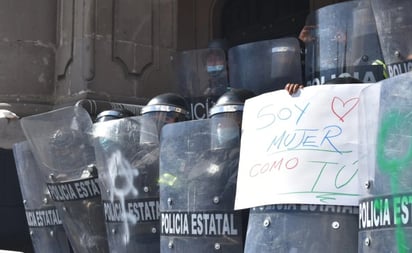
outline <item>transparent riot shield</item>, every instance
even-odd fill
[[[13,150],[19,182],[24,204],[26,214],[26,218],[29,226],[33,247],[36,253],[53,253],[58,252],[67,253],[71,252],[67,237],[64,230],[60,216],[51,198],[43,178],[40,173],[40,170],[34,158],[27,141],[13,144]]]
[[[376,25],[369,1],[348,1],[329,5],[318,9],[314,12],[309,14],[306,21],[306,37],[303,39],[305,43],[305,81],[306,85],[314,85],[323,84],[337,77],[346,77],[351,76],[363,82],[373,83],[385,78],[384,74],[383,59],[377,33]]]
[[[257,95],[267,92],[283,89],[287,83],[302,83],[301,48],[299,42],[296,38],[283,38],[254,42],[233,47],[229,50],[228,59],[229,57],[230,81],[231,87],[238,88],[244,88],[252,91]]]
[[[161,252],[177,252],[181,253],[192,252],[243,252],[243,240],[242,213],[234,210],[235,190],[239,153],[239,125],[230,119],[214,118],[202,120],[189,121],[167,125],[163,128],[161,136],[160,161],[160,201],[161,223]]]
[[[353,29],[352,34],[349,34],[348,40],[349,40],[345,63],[346,67],[346,73],[366,83],[375,83],[388,77],[387,71],[384,65],[384,61],[377,31],[376,23],[374,17],[370,1],[358,1],[353,11],[353,15],[352,19],[353,25]]]
[[[359,252],[410,252],[412,248],[412,197],[412,139],[411,135],[412,121],[410,110],[412,98],[412,92],[410,88],[412,77],[412,73],[407,73],[380,82],[365,89],[361,94],[361,100],[367,101],[362,106],[360,118],[364,119],[363,126],[370,128],[360,133],[360,142],[363,152],[367,157],[359,167],[365,169],[364,173],[359,174],[360,185],[362,194],[359,206]]]
[[[245,247],[245,252],[251,253],[255,252],[304,253],[338,253],[357,252],[358,240],[357,242],[358,222],[358,208],[351,206],[336,206],[292,204],[285,204],[281,205],[273,205],[262,207],[256,207],[251,209],[249,219]]]
[[[21,119],[21,124],[25,135],[30,144],[31,149],[44,177],[51,196],[58,210],[70,242],[75,252],[108,252],[106,233],[104,221],[104,215],[97,175],[97,171],[94,165],[95,161],[95,156],[93,147],[87,133],[92,128],[92,122],[88,113],[81,107],[73,106],[27,117]]]
[[[220,96],[227,91],[228,84],[227,73],[227,68],[225,52],[221,49],[213,48],[215,49],[201,49],[178,52],[171,56],[175,76],[174,78],[179,88],[178,93],[185,97],[189,103],[191,112],[190,113],[192,119],[203,119],[208,117],[209,110]]]
[[[387,65],[388,72],[390,77],[405,73],[412,70],[412,17],[411,13],[412,9],[412,2],[408,0],[387,1],[383,0],[373,0],[371,2],[375,16],[380,41],[385,62]]]
[[[110,252],[142,252],[153,253],[160,252],[159,211],[159,189],[158,185],[159,165],[159,139],[155,122],[149,118],[140,116],[95,123],[93,129],[93,135],[103,203],[104,207],[107,235]]]

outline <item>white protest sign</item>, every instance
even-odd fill
[[[242,134],[235,209],[240,209],[272,204],[296,204],[358,205],[359,190],[358,185],[358,120],[359,96],[362,89],[368,86],[367,84],[347,84],[343,85],[327,85],[307,87],[299,91],[297,95],[291,96],[284,90],[267,93],[253,98],[246,101],[243,114]]]

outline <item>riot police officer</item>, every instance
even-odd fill
[[[124,108],[116,108],[108,110],[107,110],[100,112],[97,116],[95,120],[95,122],[102,122],[110,120],[123,118],[126,117],[130,117],[135,116],[132,112]]]
[[[111,252],[141,252],[156,253],[160,251],[159,240],[159,194],[158,187],[159,173],[158,169],[159,163],[159,136],[163,125],[187,119],[187,107],[185,99],[179,95],[172,93],[165,93],[152,98],[141,110],[142,115],[95,123],[93,131],[95,139],[95,148],[104,208],[107,234],[109,247]],[[126,115],[118,111],[102,112],[102,117],[108,115],[113,116]]]
[[[153,98],[148,102],[146,106],[142,108],[141,112],[142,116],[152,118],[156,123],[159,132],[165,124],[187,120],[189,116],[188,114],[189,112],[188,104],[184,98],[178,94],[174,93],[165,93],[157,96]]]
[[[229,89],[228,84],[228,75],[229,71],[227,61],[227,55],[229,47],[228,41],[225,39],[214,39],[208,42],[208,46],[209,52],[206,57],[206,66],[209,77],[209,86],[204,92],[205,95],[208,94],[215,96],[220,96]]]
[[[35,158],[41,164],[40,169],[48,189],[58,211],[68,238],[75,252],[109,252],[104,222],[104,214],[101,199],[101,194],[98,184],[97,171],[95,165],[95,154],[93,146],[89,138],[88,132],[92,127],[92,119],[86,110],[79,106],[71,106],[56,110],[23,118],[21,123]]]
[[[306,22],[298,38],[305,42],[305,82],[306,86],[323,84],[366,83],[373,83],[387,78],[388,74],[386,64],[382,61],[383,57],[374,16],[369,1],[361,1],[357,2],[350,1],[330,5],[319,9],[308,15]],[[285,87],[289,94],[295,94],[299,88],[305,87],[302,83],[289,82]]]
[[[255,93],[249,90],[245,89],[240,89],[232,88],[221,96],[217,101],[215,105],[211,109],[209,115],[210,118],[230,118],[234,120],[238,124],[240,129],[241,126],[243,111],[245,100],[254,97]]]
[[[236,89],[224,93],[217,101],[211,110],[209,119],[181,122],[164,126],[161,139],[160,166],[160,175],[161,248],[161,252],[210,252],[216,250],[223,252],[243,252],[244,228],[242,222],[242,212],[234,212],[234,204],[239,152],[240,126],[244,100],[252,96],[252,93]]]
[[[222,118],[231,119],[237,123],[239,127],[239,131],[241,130],[244,104],[246,100],[255,96],[255,93],[249,90],[245,89],[236,89],[232,88],[232,89],[221,96],[218,100],[214,107],[211,108],[210,114],[210,118],[213,119]],[[236,133],[229,128],[226,128],[224,124],[220,123],[217,130],[217,140],[219,145],[224,146],[224,145],[234,141],[239,141],[235,138],[237,137]],[[249,213],[249,209],[245,209],[240,211],[242,219],[241,224],[242,224],[243,244],[245,239]],[[234,177],[229,179],[229,181],[236,182],[236,176],[233,174]],[[237,159],[227,159],[232,160],[238,161]]]
[[[202,119],[207,118],[209,114],[209,110],[220,96],[227,91],[228,83],[225,53],[223,49],[218,47],[211,47],[202,49],[190,50],[178,52],[171,57],[174,70],[176,86],[179,88],[178,92],[188,101],[189,105],[190,119]]]
[[[412,70],[412,19],[410,14],[412,10],[412,2],[408,0],[388,1],[375,0],[370,1],[373,9],[374,18],[376,21],[377,30],[379,35],[379,40],[381,44],[384,62],[387,64],[388,73],[390,77],[402,74]]]

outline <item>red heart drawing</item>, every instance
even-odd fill
[[[344,101],[338,97],[334,97],[332,101],[331,108],[332,112],[338,117],[340,121],[344,122],[344,118],[357,106],[359,102],[359,98],[358,97],[349,99],[350,100]],[[337,101],[340,101],[340,103],[337,103]]]

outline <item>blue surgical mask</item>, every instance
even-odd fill
[[[224,69],[224,65],[215,65],[211,66],[207,66],[207,72],[210,73],[219,72],[223,70]]]

